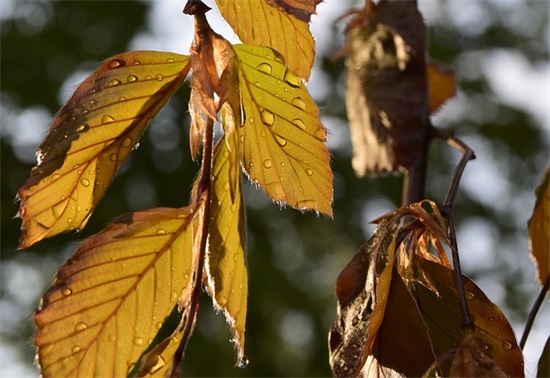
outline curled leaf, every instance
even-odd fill
[[[536,203],[531,217],[528,223],[531,257],[536,263],[538,270],[538,279],[543,286],[550,274],[550,184],[550,167],[545,173],[542,181],[540,185],[536,190]]]
[[[71,230],[79,230],[85,226],[93,210],[105,193],[115,173],[132,149],[138,142],[145,128],[183,82],[189,68],[188,57],[171,53],[147,51],[136,51],[115,56],[107,60],[83,82],[54,119],[47,137],[37,151],[38,165],[32,169],[30,176],[18,192],[18,197],[21,201],[19,215],[22,219],[22,232],[20,247],[25,248],[42,239]]]
[[[264,0],[269,4],[280,9],[285,12],[289,14],[293,15],[297,18],[305,22],[309,22],[312,14],[316,13],[316,6],[323,0]]]

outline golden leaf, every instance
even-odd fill
[[[243,118],[243,122],[238,132],[243,144],[243,166],[254,184],[260,185],[273,200],[285,203],[300,210],[311,209],[332,216],[332,174],[329,163],[330,157],[325,143],[326,131],[319,120],[319,109],[307,91],[302,79],[285,66],[284,62],[278,54],[269,48],[258,46],[239,45],[234,47],[239,61],[239,88]]]
[[[171,53],[144,51],[137,51],[114,56],[106,61],[81,84],[53,121],[49,134],[37,151],[38,164],[31,172],[29,179],[17,192],[21,202],[19,214],[23,221],[20,247],[25,248],[42,239],[70,230],[78,230],[84,227],[93,210],[105,193],[116,171],[139,140],[146,126],[183,82],[189,68],[188,57]]]
[[[216,307],[222,310],[233,333],[233,341],[237,349],[237,365],[243,363],[248,289],[248,280],[245,257],[245,216],[241,190],[240,165],[231,164],[232,157],[224,137],[218,143],[214,153],[214,160],[212,172],[213,179],[209,247],[206,269],[208,276],[208,288]],[[231,170],[236,170],[236,174],[231,174]],[[237,150],[235,145],[232,150]]]
[[[230,25],[243,43],[270,47],[282,54],[289,68],[298,75],[308,81],[314,60],[315,52],[314,41],[310,31],[308,23],[301,20],[268,4],[262,0],[215,0],[222,15]]]
[[[127,214],[121,217],[103,231],[84,241],[72,257],[58,272],[53,286],[44,296],[34,318],[36,325],[35,343],[38,349],[38,361],[43,377],[82,376],[124,376],[129,372],[150,343],[186,288],[191,286],[193,273],[192,256],[193,234],[187,231],[196,211],[192,208],[175,209],[159,208]]]

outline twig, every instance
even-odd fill
[[[182,339],[175,354],[170,375],[172,377],[177,377],[181,376],[181,369],[180,365],[187,345],[193,330],[198,309],[202,285],[204,264],[205,260],[207,242],[210,219],[211,173],[212,165],[213,139],[213,120],[207,116],[205,127],[203,149],[203,159],[200,173],[194,198],[191,200],[196,204],[202,203],[203,212],[201,226],[201,235],[197,260],[197,265],[194,277],[193,290],[191,294],[191,302],[189,310],[189,317],[184,326],[184,330]]]
[[[550,288],[550,276],[548,276],[541,290],[530,311],[528,319],[521,339],[519,345],[522,351],[524,347],[529,334],[537,314],[545,298],[546,294]]]
[[[451,244],[452,259],[453,261],[455,283],[458,291],[462,315],[464,322],[462,327],[474,329],[474,322],[469,310],[464,287],[464,281],[461,268],[458,250],[453,210],[454,204],[458,189],[459,184],[466,165],[470,160],[475,159],[475,153],[466,144],[451,134],[438,129],[433,128],[433,135],[446,141],[449,145],[463,153],[462,158],[456,167],[445,199],[441,211],[442,215],[448,220],[449,236]]]

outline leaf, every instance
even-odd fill
[[[305,22],[309,22],[312,14],[316,13],[316,6],[323,0],[265,0],[269,5],[276,7],[285,12],[293,15],[297,18]]]
[[[93,210],[105,193],[115,173],[138,141],[146,126],[183,82],[189,68],[188,57],[171,53],[147,51],[136,51],[115,56],[107,60],[82,83],[55,118],[46,139],[38,149],[38,165],[32,170],[29,178],[17,193],[21,202],[19,215],[22,219],[22,233],[20,247],[25,248],[44,238],[71,230],[80,230],[85,226]]]
[[[261,0],[241,0],[237,1],[225,0],[215,0],[222,15],[244,44],[259,45],[270,47],[280,53],[284,58],[290,70],[307,81],[313,64],[315,52],[315,44],[307,23],[272,6]]]
[[[425,62],[426,46],[426,32],[423,20],[415,1],[381,1],[375,4],[368,1],[365,11],[357,13],[350,23],[346,31],[346,106],[350,127],[353,150],[352,165],[357,175],[375,174],[383,172],[408,171],[423,164],[425,149],[429,138],[428,133],[430,127],[429,118],[430,114]]]
[[[457,83],[456,82],[456,76],[454,71],[438,63],[432,61],[426,65],[427,75],[429,90],[430,112],[433,113],[437,111],[445,102],[455,96]]]
[[[242,200],[240,166],[231,164],[232,155],[224,138],[218,142],[214,155],[214,162],[212,172],[213,179],[209,249],[206,268],[208,279],[208,287],[210,294],[214,301],[215,307],[222,310],[233,333],[233,341],[237,349],[237,365],[243,364],[244,355],[245,327],[247,309],[248,281],[245,257],[245,211]],[[237,170],[236,174],[231,174],[231,170]]]
[[[332,174],[329,163],[330,157],[325,143],[326,131],[319,120],[319,110],[307,90],[302,80],[286,67],[279,55],[267,47],[239,45],[234,47],[239,61],[239,86],[244,122],[238,132],[243,141],[243,162],[244,168],[254,183],[261,186],[274,201],[280,201],[300,210],[312,209],[328,215],[332,215]]]
[[[336,319],[329,334],[329,347],[331,368],[336,376],[355,376],[361,371],[368,357],[372,352],[373,345],[384,318],[391,282],[397,232],[397,223],[384,220],[378,225],[374,235],[359,250],[338,276],[336,288],[338,303]]]
[[[454,357],[450,371],[450,377],[508,377],[508,375],[489,357],[481,350],[485,348],[474,336],[474,332],[468,328],[464,332],[464,336]]]
[[[58,272],[53,286],[44,296],[34,318],[37,328],[34,341],[38,349],[38,359],[43,377],[80,376],[121,376],[127,374],[150,343],[186,288],[191,287],[192,265],[192,233],[187,231],[197,209],[191,208],[175,209],[160,208],[127,214],[121,217],[101,232],[84,241],[72,257]]]
[[[536,190],[536,203],[531,217],[528,222],[529,236],[531,257],[535,261],[538,268],[538,276],[539,282],[543,287],[550,274],[550,184],[550,168],[547,168],[540,186]]]
[[[463,321],[459,305],[458,293],[454,281],[452,270],[434,262],[423,259],[419,259],[417,266],[422,270],[422,276],[427,276],[431,284],[415,284],[414,287],[417,294],[417,302],[420,309],[430,335],[435,353],[440,356],[459,346],[463,339],[460,329]],[[466,294],[469,309],[475,321],[475,329],[474,336],[484,354],[491,359],[509,376],[519,377],[524,375],[524,364],[522,352],[518,346],[511,326],[500,309],[488,299],[481,289],[472,281],[464,276]],[[448,375],[450,364],[442,366],[444,375]],[[435,285],[437,293],[432,290],[431,285]]]

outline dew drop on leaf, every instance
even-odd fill
[[[140,61],[136,60],[134,60],[133,63],[133,65],[140,65],[141,64]]]
[[[117,79],[113,79],[111,80],[107,83],[107,87],[111,87],[116,86],[121,84],[121,81]]]
[[[115,120],[112,116],[108,115],[104,115],[101,119],[102,124],[110,123],[115,122]]]
[[[139,337],[135,337],[133,341],[134,345],[139,346],[143,344],[143,339]]]
[[[279,145],[283,147],[287,145],[287,140],[283,138],[276,134],[274,134],[274,138],[277,142]]]
[[[115,162],[116,162],[117,158],[117,154],[115,153],[111,153],[109,159],[110,157],[110,161]]]
[[[67,296],[71,295],[72,294],[72,290],[69,288],[64,288],[62,291],[62,295]]]
[[[298,88],[301,86],[302,82],[301,78],[288,69],[286,69],[284,75],[283,80],[288,84],[293,87]]]
[[[155,325],[156,329],[160,329],[162,326],[162,322],[157,322]]]
[[[159,370],[166,365],[166,363],[164,359],[160,356],[159,355],[155,356],[157,357],[156,363],[149,369],[149,373],[152,374],[153,374]]]
[[[268,169],[272,167],[273,164],[272,163],[271,159],[265,159],[263,162],[263,166]]]
[[[260,115],[263,123],[269,126],[272,126],[274,123],[274,114],[269,111],[265,109],[261,111]]]
[[[283,167],[283,168],[287,165],[283,162],[280,163],[281,167]]]
[[[82,124],[81,124],[77,127],[76,131],[80,133],[83,132],[87,131],[89,129],[89,125],[84,123]]]
[[[263,62],[264,63],[260,63],[257,67],[257,70],[265,73],[269,75],[273,74],[272,73],[272,67],[270,64]]]
[[[125,147],[126,148],[130,146],[131,144],[132,146],[132,138],[128,137],[126,137],[122,142],[122,147]]]
[[[80,332],[88,328],[87,324],[83,322],[78,322],[75,326],[74,328],[76,332]]]
[[[247,367],[249,363],[249,362],[248,358],[245,356],[243,356],[241,360],[238,364],[237,367],[241,369],[243,369]]]
[[[262,87],[261,86],[260,82],[256,81],[255,83],[254,81],[254,85],[258,87]]]
[[[109,335],[108,336],[108,341],[113,342],[116,340],[116,336],[112,334],[111,334]]]
[[[160,228],[156,230],[156,234],[160,235],[165,234],[167,234],[166,230],[165,230],[161,228]]]
[[[158,74],[156,77],[157,82],[158,81],[162,81],[164,79],[163,75]]]
[[[75,345],[71,348],[71,352],[74,353],[78,353],[81,349],[81,347],[77,345]]]
[[[121,102],[122,102],[126,101],[126,97],[122,96],[120,97],[119,97],[118,101]]]
[[[312,176],[313,174],[313,173],[312,169],[308,168],[307,167],[306,172],[308,176]]]
[[[127,82],[130,82],[128,83],[138,81],[138,77],[134,75],[129,75],[127,78]]]
[[[465,295],[467,300],[471,300],[474,299],[474,293],[473,293],[469,291],[465,291]]]
[[[509,351],[513,349],[513,345],[510,341],[506,340],[503,340],[502,343],[502,347],[505,351]]]
[[[80,180],[82,181],[80,181],[83,186],[85,187],[89,187],[90,183],[90,181],[88,179],[84,178],[82,179]]]
[[[175,61],[173,58],[169,58],[165,61],[169,63],[174,63]]]
[[[293,118],[292,123],[301,129],[305,131],[306,129],[305,123],[300,119],[294,119]]]
[[[118,59],[112,59],[108,64],[108,68],[111,69],[121,68],[125,66],[126,66],[126,62],[124,60]]]
[[[291,104],[297,108],[301,109],[302,110],[306,110],[306,105],[303,99],[299,97],[295,97],[291,102]]]

